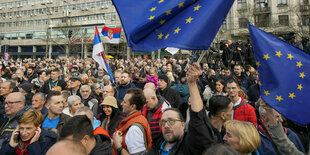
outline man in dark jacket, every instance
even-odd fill
[[[60,92],[56,91],[51,91],[48,95],[46,101],[46,108],[48,109],[48,113],[44,116],[44,119],[42,123],[42,129],[47,128],[45,129],[50,129],[55,132],[58,133],[60,132],[62,128],[65,124],[71,117],[63,113],[62,113],[64,106],[64,101],[63,97]]]
[[[122,71],[121,77],[120,84],[117,88],[117,99],[119,99],[123,101],[124,96],[126,95],[126,91],[130,88],[136,88],[136,87],[131,81],[130,73],[126,71],[124,71],[123,73]]]
[[[191,103],[190,117],[188,133],[184,133],[185,125],[184,119],[178,109],[173,108],[169,108],[164,111],[161,119],[160,123],[165,141],[163,141],[159,150],[152,147],[148,154],[167,154],[174,155],[191,154],[195,155],[202,154],[202,151],[210,146],[215,143],[215,139],[210,122],[210,121],[206,115],[202,100],[200,96],[196,81],[202,73],[200,69],[199,64],[195,63],[187,73],[187,81],[190,89]]]
[[[89,85],[82,85],[80,89],[80,93],[82,97],[82,102],[84,105],[85,106],[89,107],[92,111],[95,117],[96,116],[97,116],[102,108],[99,107],[99,102],[94,96],[92,93],[91,89]]]
[[[235,76],[238,83],[243,90],[247,91],[252,84],[251,80],[250,79],[243,71],[243,67],[240,65],[235,65],[234,68],[234,76]]]
[[[163,74],[158,77],[158,83],[160,95],[164,97],[171,105],[171,107],[176,108],[178,108],[179,105],[181,105],[181,98],[180,94],[176,91],[167,86],[169,85],[169,80],[167,76]]]
[[[8,135],[11,134],[18,125],[18,121],[21,116],[28,110],[32,107],[26,106],[25,105],[25,97],[22,93],[18,92],[14,92],[16,93],[12,93],[7,96],[4,104],[6,116],[5,114],[4,122],[1,124],[0,131],[1,135],[0,136],[0,146],[1,146],[3,142]]]
[[[56,86],[59,86],[63,89],[61,90],[65,90],[66,86],[67,85],[65,81],[61,79],[60,75],[60,71],[59,69],[55,69],[53,70],[52,70],[51,74],[51,78],[45,82],[43,86],[41,87],[40,92],[42,92],[46,94],[48,94],[52,89],[53,88]]]
[[[84,115],[79,115],[72,118],[71,118],[63,128],[60,133],[60,139],[71,139],[79,141],[81,141],[85,147],[88,155],[110,155],[112,152],[112,147],[110,138],[107,136],[102,134],[94,135],[93,133],[93,129],[91,121]]]

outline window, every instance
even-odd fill
[[[255,25],[259,27],[268,27],[270,23],[270,14],[262,14],[260,15],[255,15]]]
[[[279,15],[278,17],[279,21],[279,25],[284,26],[289,26],[289,16],[287,15]]]
[[[268,0],[256,0],[254,1],[255,3],[255,10],[258,11],[267,11],[268,8],[269,10],[268,4]]]
[[[310,26],[310,15],[303,15],[302,18],[302,25],[305,26]]]
[[[239,18],[239,28],[247,28],[248,27],[247,23],[247,21],[248,23],[247,18]]]
[[[246,0],[238,0],[238,10],[242,10],[247,9],[247,5]]]
[[[309,4],[309,0],[302,0],[302,4]]]
[[[278,0],[278,6],[286,6],[287,4],[287,0]]]

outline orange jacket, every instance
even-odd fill
[[[98,127],[93,131],[94,135],[101,134],[105,135],[109,137],[110,137],[107,131],[100,126]]]
[[[121,131],[123,133],[123,137],[122,146],[128,151],[125,141],[125,138],[128,130],[134,123],[138,123],[142,125],[144,129],[145,135],[144,135],[146,139],[147,143],[147,150],[151,150],[150,149],[152,145],[152,140],[150,127],[146,118],[142,115],[141,111],[139,111],[127,117],[120,123],[118,129],[117,127],[117,131]],[[116,153],[116,149],[114,145],[113,146],[113,153]]]

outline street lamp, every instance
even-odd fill
[[[51,41],[52,35],[52,22],[50,18],[50,13],[47,12],[50,11],[49,7],[44,3],[42,3],[40,4],[46,7],[46,13],[48,16],[48,26],[47,31],[48,29],[47,33],[48,31],[47,38],[47,43],[49,47],[48,52],[48,58],[51,59],[52,57],[52,45]],[[47,53],[46,56],[47,58]]]

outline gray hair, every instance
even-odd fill
[[[100,84],[96,83],[93,83],[91,86],[91,90],[93,91],[97,88],[95,87],[100,87]]]
[[[73,95],[69,96],[67,100],[68,106],[70,106],[71,107],[73,103],[74,102],[78,100],[82,101],[80,100],[82,99],[78,96],[76,95]]]
[[[110,76],[109,75],[105,75],[104,74],[103,79],[110,79]]]
[[[261,106],[259,106],[259,114],[262,115],[266,114],[268,112]]]
[[[75,115],[79,115],[77,114],[84,112],[89,119],[92,120],[93,116],[93,112],[91,111],[89,107],[85,106],[81,107],[75,112]]]
[[[82,89],[89,89],[91,92],[91,89],[89,85],[82,85],[80,88],[80,94],[82,91]]]
[[[41,92],[37,92],[39,93],[36,93],[32,96],[37,96],[38,94],[41,98],[41,100],[45,100],[45,94]]]

